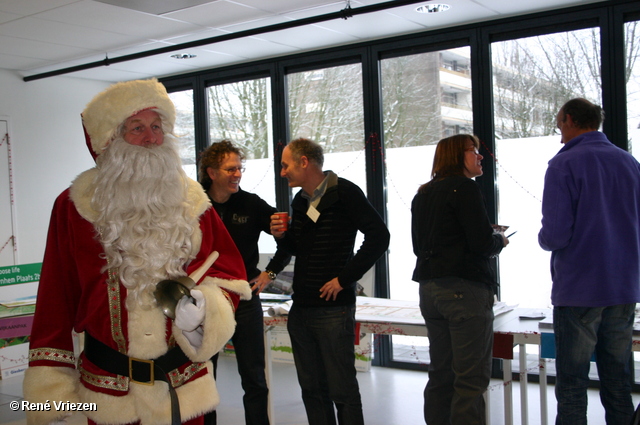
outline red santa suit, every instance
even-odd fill
[[[75,358],[72,331],[86,333],[120,353],[139,359],[156,359],[178,344],[190,360],[168,374],[178,396],[182,421],[194,418],[214,409],[219,399],[209,359],[220,350],[233,334],[235,326],[234,311],[239,298],[248,299],[252,296],[246,278],[242,259],[219,217],[211,207],[205,193],[199,184],[190,180],[188,193],[189,213],[198,218],[199,226],[192,238],[194,259],[185,267],[187,274],[198,268],[212,251],[219,251],[219,257],[197,286],[205,296],[206,308],[202,345],[195,349],[158,307],[126,309],[127,290],[113,271],[105,271],[106,260],[93,223],[97,216],[90,203],[95,168],[82,173],[56,200],[51,219],[39,287],[31,340],[29,365],[24,382],[24,398],[32,403],[77,402],[96,403],[97,410],[83,412],[96,423],[158,425],[171,423],[171,404],[167,383],[157,380],[151,385],[132,382],[128,376],[114,375],[91,363],[83,353]],[[28,424],[46,424],[63,416],[63,412],[52,410],[27,412]]]

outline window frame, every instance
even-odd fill
[[[239,81],[243,79],[269,77],[271,82],[273,131],[272,137],[276,163],[274,179],[277,207],[281,210],[288,209],[292,194],[286,182],[279,177],[281,150],[288,141],[286,74],[348,63],[360,62],[362,67],[365,126],[363,140],[377,134],[380,145],[366,144],[367,195],[374,208],[387,220],[385,208],[387,193],[385,177],[380,74],[380,59],[467,45],[471,48],[473,123],[474,133],[493,151],[495,147],[493,109],[491,47],[493,42],[598,26],[601,34],[602,88],[603,108],[608,114],[602,130],[614,144],[626,150],[628,138],[627,131],[626,91],[624,73],[624,22],[640,19],[640,3],[629,0],[612,0],[520,16],[427,31],[383,39],[212,69],[158,79],[172,92],[192,88],[194,96],[194,114],[196,154],[208,146],[208,114],[205,90],[209,85]],[[494,221],[497,217],[498,200],[495,163],[487,161],[483,175],[477,179],[485,198],[490,218]],[[426,370],[426,365],[416,365],[391,361],[388,337],[381,337],[375,344],[377,365]],[[386,254],[376,264],[375,297],[389,297],[388,259]]]

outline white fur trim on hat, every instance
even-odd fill
[[[99,155],[105,150],[109,143],[114,138],[119,127],[126,119],[139,112],[148,109],[153,109],[160,115],[164,132],[172,135],[176,116],[175,106],[169,97],[165,87],[154,78],[149,80],[139,80],[117,83],[111,86],[93,98],[82,113],[83,124],[91,142],[91,147],[94,152]]]

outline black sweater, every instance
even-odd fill
[[[292,222],[290,228],[282,239],[278,240],[278,245],[291,254],[296,256],[294,269],[293,288],[293,300],[298,305],[309,307],[348,305],[355,303],[355,289],[357,281],[368,271],[388,248],[390,235],[381,217],[368,201],[361,189],[350,181],[338,177],[337,184],[328,186],[317,207],[320,216],[315,224],[306,214],[308,207],[308,200],[302,197],[302,190],[297,193],[292,202]],[[320,288],[336,276],[344,289],[339,292],[336,301],[328,301],[320,297]],[[354,256],[353,252],[357,231],[364,233],[364,241]]]
[[[261,232],[270,233],[270,216],[277,211],[257,195],[241,190],[231,196],[228,201],[222,204],[212,201],[213,206],[220,216],[229,233],[234,241],[244,261],[247,277],[249,281],[258,276],[261,272],[257,267],[259,260],[258,242]],[[265,269],[278,273],[284,269],[291,259],[290,255],[278,250]]]
[[[493,287],[497,285],[495,274],[490,265],[490,258],[500,253],[503,247],[502,237],[494,233],[488,216],[480,189],[476,182],[463,176],[452,176],[429,183],[425,190],[421,190],[412,200],[412,240],[414,253],[418,257],[412,279],[416,281],[442,277],[458,277],[474,281],[484,282]]]

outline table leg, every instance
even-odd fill
[[[272,384],[271,380],[272,374],[272,366],[271,343],[271,326],[265,328],[265,336],[264,340],[265,350],[265,376],[268,388],[269,388],[268,399],[268,415],[270,424],[275,425],[274,408],[273,410]]]
[[[540,356],[539,359],[539,383],[540,393],[541,425],[547,425],[548,421],[547,389],[547,377],[546,360]]]
[[[491,419],[490,408],[490,389],[488,389],[484,394],[485,406],[485,410],[486,410],[485,414],[485,418],[486,424],[490,424],[491,422],[490,417]]]
[[[504,397],[504,403],[505,425],[513,425],[512,386],[512,365],[511,360],[507,359],[503,359],[503,375]]]
[[[521,425],[528,425],[528,394],[527,390],[528,386],[527,363],[526,358],[526,345],[522,344],[519,344],[519,357],[520,379],[520,387],[521,409]]]

